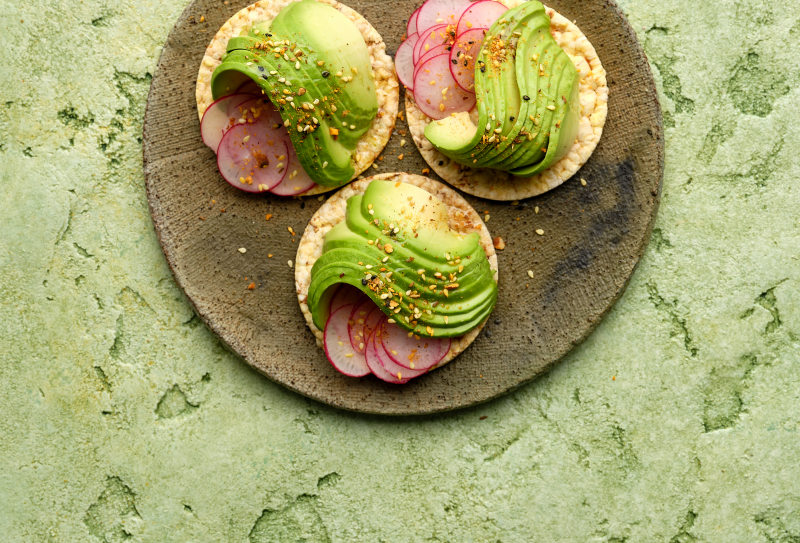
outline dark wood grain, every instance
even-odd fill
[[[217,173],[214,153],[201,142],[195,104],[195,78],[206,46],[219,26],[249,1],[196,0],[183,12],[165,44],[153,79],[144,120],[144,170],[151,213],[162,248],[177,281],[204,322],[237,354],[271,379],[303,395],[349,410],[397,415],[439,412],[477,404],[507,393],[543,373],[587,337],[622,294],[648,242],[660,198],[664,160],[664,147],[661,113],[650,67],[630,25],[614,2],[597,0],[558,0],[547,4],[577,23],[595,47],[607,71],[610,90],[609,114],[604,133],[593,156],[571,181],[544,195],[520,202],[517,206],[464,196],[478,211],[490,213],[489,230],[505,239],[507,248],[499,253],[500,285],[498,304],[483,333],[466,352],[445,367],[402,386],[386,385],[371,376],[355,380],[335,373],[306,327],[295,296],[294,271],[286,262],[294,259],[299,237],[290,236],[288,226],[300,233],[321,203],[314,197],[297,199],[248,194],[229,187]],[[415,2],[404,0],[355,1],[348,4],[366,17],[383,36],[391,55],[397,49]],[[421,172],[425,164],[407,136],[403,162],[397,161],[399,135],[395,132],[379,171]],[[538,227],[546,231],[543,237],[533,233]],[[408,130],[399,120],[396,130]],[[584,188],[577,180],[582,177],[588,182]]]

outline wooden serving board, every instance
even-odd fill
[[[554,0],[546,3],[577,24],[595,47],[607,73],[610,90],[608,119],[599,145],[586,165],[570,180],[554,190],[516,205],[464,196],[481,213],[490,213],[489,230],[506,241],[506,250],[499,251],[500,285],[497,307],[479,338],[453,362],[403,386],[388,385],[371,376],[356,380],[339,374],[331,367],[305,324],[295,294],[293,262],[301,233],[321,202],[316,197],[292,198],[247,194],[228,186],[217,171],[214,153],[201,142],[195,102],[195,79],[205,48],[219,27],[249,1],[195,0],[185,9],[166,41],[152,82],[144,122],[143,147],[147,195],[156,232],[176,280],[204,322],[247,363],[275,381],[303,395],[347,410],[394,415],[422,414],[445,411],[481,403],[511,391],[543,373],[588,336],[622,294],[648,242],[660,199],[664,161],[662,118],[656,89],[647,60],[631,26],[615,3],[609,0]],[[405,31],[405,20],[418,4],[410,0],[356,0],[349,3],[377,28],[393,56]],[[404,171],[420,174],[427,166],[417,151],[403,121],[399,121],[376,172]],[[408,141],[400,151],[400,139]]]

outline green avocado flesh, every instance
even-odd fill
[[[377,95],[368,49],[361,34],[351,20],[334,8],[314,0],[302,0],[285,7],[271,23],[257,23],[228,42],[226,54],[212,75],[211,87],[214,100],[231,93],[249,79],[256,81],[263,93],[278,107],[302,166],[316,183],[326,186],[340,186],[350,181],[355,173],[353,164],[357,141],[369,128],[378,111]]]
[[[487,32],[476,62],[475,81],[478,121],[476,126],[466,112],[430,123],[425,130],[425,137],[443,154],[466,166],[504,170],[519,176],[532,176],[546,169],[566,155],[577,137],[580,115],[578,72],[568,55],[558,46],[550,33],[550,21],[541,2],[529,1],[504,13]]]
[[[498,287],[477,233],[461,235],[449,230],[447,209],[440,201],[422,189],[409,184],[375,179],[362,195],[356,195],[347,200],[346,219],[335,226],[326,234],[322,254],[312,268],[307,300],[315,325],[322,331],[329,316],[330,301],[337,285],[344,284],[355,286],[371,298],[385,314],[400,326],[421,336],[448,337],[461,336],[482,322],[492,311],[496,303]]]

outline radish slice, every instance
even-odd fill
[[[452,41],[452,37],[446,31],[448,25],[438,25],[426,31],[424,34],[419,34],[419,38],[414,47],[413,61],[415,65],[419,63],[419,60],[424,53],[439,45],[448,44]]]
[[[419,60],[416,66],[414,71],[415,75],[420,67],[428,60],[433,57],[442,54],[450,54],[450,50],[452,46],[444,44],[437,46],[433,48],[421,55]]]
[[[324,334],[324,347],[327,358],[336,370],[345,375],[352,377],[361,377],[367,375],[370,371],[363,354],[354,351],[348,337],[347,322],[352,309],[352,305],[344,305],[331,315],[326,323]]]
[[[264,121],[271,130],[279,133],[282,132],[285,140],[290,142],[287,130],[283,126],[283,121],[276,107],[267,99],[253,96],[252,98],[244,101],[233,108],[233,115],[238,123],[246,122],[252,124],[252,123]]]
[[[450,71],[457,84],[464,90],[471,92],[475,92],[474,88],[475,74],[475,62],[479,53],[485,33],[487,29],[480,28],[476,28],[466,31],[458,36],[450,52]]]
[[[274,194],[282,196],[292,196],[301,194],[318,185],[308,176],[300,161],[290,141],[288,147],[288,162],[284,170],[286,174],[281,183],[270,190]]]
[[[410,16],[407,25],[407,36],[410,38],[412,34],[417,33],[417,18],[420,8],[417,8]]]
[[[399,380],[415,378],[427,372],[428,368],[422,369],[412,369],[399,365],[393,360],[389,350],[383,342],[387,336],[386,327],[397,326],[384,321],[380,327],[375,330],[374,337],[375,347],[380,359],[380,362],[387,372]]]
[[[421,35],[430,28],[436,25],[452,25],[455,27],[463,13],[471,6],[470,0],[428,0],[420,9],[416,19],[417,32]]]
[[[412,370],[419,370],[426,371],[442,360],[449,351],[451,342],[449,338],[429,338],[413,335],[409,337],[408,332],[396,324],[387,323],[383,326],[381,341],[389,357],[399,366]]]
[[[332,297],[329,310],[329,314],[332,314],[341,307],[345,305],[353,305],[359,302],[364,295],[359,289],[347,284],[340,284]]]
[[[364,333],[364,328],[366,320],[371,311],[376,307],[370,298],[364,295],[362,300],[354,306],[348,320],[348,332],[351,345],[357,352],[364,352],[366,337]]]
[[[508,8],[502,4],[493,0],[480,0],[470,5],[464,12],[459,19],[456,32],[459,36],[466,31],[475,28],[490,28],[492,25]]]
[[[227,111],[228,116],[237,119],[241,117],[237,115],[241,112],[237,108],[242,104],[247,101],[259,98],[256,94],[246,93],[240,93],[235,95],[240,98],[235,101],[230,102]]]
[[[403,377],[402,371],[400,372],[401,378],[397,378],[397,373],[392,374],[384,368],[382,362],[386,361],[391,362],[380,344],[376,344],[376,339],[380,327],[380,323],[370,336],[367,343],[365,359],[368,367],[376,377],[386,382],[396,384],[405,384],[411,377]],[[385,317],[383,317],[379,323],[385,322]]]
[[[468,111],[476,104],[476,95],[460,88],[456,83],[449,69],[449,54],[442,54],[427,60],[416,73],[414,85],[414,98],[417,105],[424,114],[434,119],[442,119],[453,113]]]
[[[413,91],[413,75],[414,69],[413,54],[414,48],[419,38],[417,34],[410,34],[408,38],[401,44],[396,53],[395,58],[395,67],[399,82],[408,88]]]
[[[208,146],[216,153],[217,150],[224,134],[232,125],[234,121],[227,111],[231,105],[235,105],[244,101],[245,95],[237,94],[233,94],[222,97],[211,104],[204,113],[201,122],[201,135],[204,143]]]
[[[286,143],[287,136],[274,131],[265,121],[251,124],[238,124],[228,130],[223,137],[217,151],[217,164],[220,172],[227,182],[236,188],[253,193],[263,192],[280,184],[285,175],[285,169],[278,169],[279,157],[286,154],[291,145]]]

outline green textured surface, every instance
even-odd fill
[[[667,163],[662,202],[653,239],[627,292],[590,339],[545,377],[489,405],[425,419],[391,420],[341,412],[296,396],[262,377],[225,350],[194,316],[174,283],[154,235],[145,199],[141,162],[141,122],[150,76],[163,43],[184,2],[11,2],[3,0],[0,39],[7,60],[0,69],[0,171],[4,214],[0,222],[0,523],[3,541],[405,541],[792,542],[800,540],[800,232],[797,155],[800,151],[799,79],[800,6],[796,3],[627,0],[622,3],[651,60],[665,112]]]

